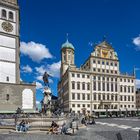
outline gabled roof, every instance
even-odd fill
[[[100,47],[108,49],[113,49],[114,50],[112,46],[106,41],[106,40],[102,42],[95,47]]]

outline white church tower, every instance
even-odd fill
[[[0,0],[0,82],[9,83],[20,83],[20,69],[19,71],[20,66],[19,53],[20,55],[19,43],[20,45],[19,36],[19,8],[17,2],[17,0]]]
[[[0,0],[0,111],[1,113],[6,112],[14,112],[15,114],[16,109],[19,107],[25,111],[30,112],[34,112],[36,108],[35,102],[36,94],[36,87],[35,83],[30,83],[20,82],[20,35],[19,33],[20,29],[19,12],[19,8],[17,0]]]

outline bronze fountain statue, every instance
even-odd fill
[[[51,90],[49,86],[49,79],[47,78],[51,77],[46,71],[43,76],[44,86],[45,84],[44,89],[43,93],[44,95],[44,96],[42,104],[42,111],[43,113],[48,115],[49,117],[51,114]]]

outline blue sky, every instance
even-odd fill
[[[113,47],[118,54],[120,62],[120,68],[121,72],[125,72],[132,73],[134,65],[137,69],[137,83],[140,87],[140,70],[139,72],[140,64],[140,1],[138,0],[39,0],[19,0],[21,18],[20,16],[20,28],[21,50],[21,80],[29,82],[36,81],[38,86],[37,92],[36,96],[38,101],[42,99],[42,85],[41,76],[45,70],[49,71],[53,76],[50,80],[53,94],[57,95],[57,83],[59,80],[60,54],[60,50],[61,46],[66,40],[66,33],[69,33],[69,41],[74,45],[75,49],[75,62],[78,67],[86,60],[89,55],[93,50],[93,47],[89,46],[90,42],[94,44],[102,41],[104,34],[107,38],[108,42],[112,44]]]

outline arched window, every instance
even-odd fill
[[[12,20],[13,20],[13,13],[11,12],[9,12],[9,19]]]
[[[6,10],[3,9],[2,12],[2,18],[6,18],[7,17],[7,13]]]

